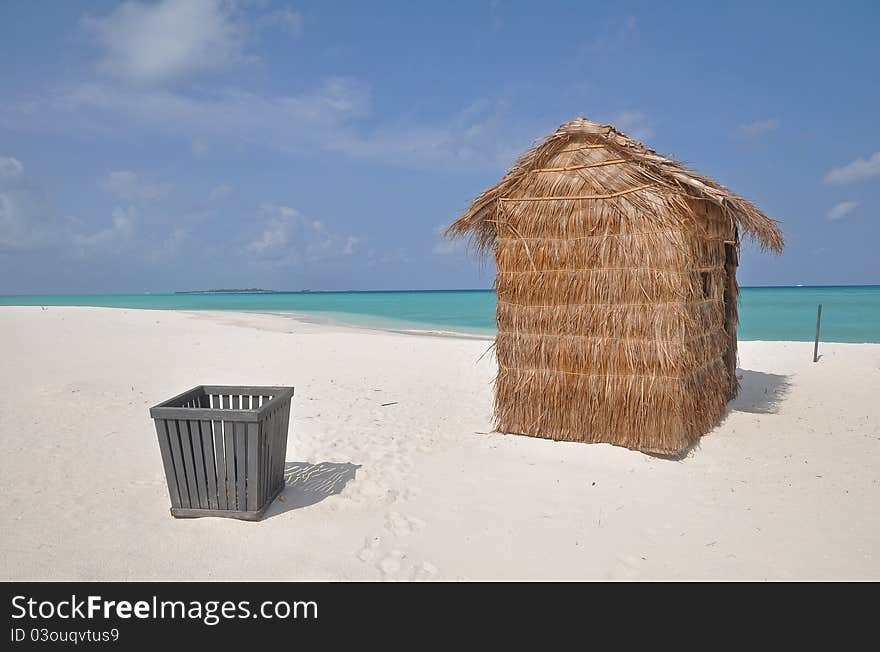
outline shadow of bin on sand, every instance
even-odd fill
[[[291,401],[294,391],[293,387],[211,386],[204,384],[150,408],[150,416],[154,419],[171,502],[171,515],[180,518],[211,516],[258,520],[284,487],[284,469]]]

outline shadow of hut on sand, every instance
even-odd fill
[[[779,411],[779,407],[790,391],[790,383],[787,376],[737,368],[736,374],[739,381],[739,391],[737,397],[728,403],[728,413],[734,411],[759,414],[774,414]]]
[[[352,463],[341,463],[323,462],[316,464],[304,462],[286,462],[284,470],[285,488],[265,513],[265,519],[293,510],[311,506],[331,496],[340,494],[349,481],[353,481],[360,466]]]
[[[737,396],[729,402],[719,424],[716,428],[721,426],[733,411],[756,414],[776,414],[790,391],[791,386],[787,376],[737,368],[736,373],[739,384],[739,390]],[[675,455],[664,455],[647,453],[649,456],[664,460],[675,461],[683,461],[695,450],[699,448],[702,438],[695,441],[687,450]]]

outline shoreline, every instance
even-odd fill
[[[348,322],[343,319],[337,320],[331,318],[319,319],[318,315],[323,313],[256,311],[241,311],[247,314],[264,315],[270,315],[305,323],[335,327],[341,327],[367,331],[394,333],[406,335],[417,335],[433,337],[446,337],[473,340],[494,340],[494,334],[471,333],[463,331],[446,330],[442,329],[421,328],[410,328],[390,326],[363,324]],[[206,311],[222,313],[238,311]],[[187,311],[194,313],[203,311]],[[349,314],[347,313],[335,313],[339,314]]]
[[[164,312],[196,315],[205,314],[230,315],[260,315],[271,316],[305,324],[371,332],[395,333],[405,335],[485,341],[494,341],[495,333],[472,332],[430,328],[408,328],[400,326],[360,323],[343,319],[319,318],[326,314],[354,314],[345,313],[286,311],[235,309],[212,309],[126,307],[104,306],[40,305],[0,305],[0,315],[4,309],[20,308],[24,309],[47,310],[73,309],[123,311]],[[749,339],[737,338],[740,343],[753,342],[813,344],[814,339]],[[820,337],[819,342],[820,348],[823,344],[880,345],[878,341],[860,341],[856,342],[827,340]]]

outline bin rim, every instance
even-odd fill
[[[219,385],[198,385],[149,408],[151,418],[169,419],[216,420],[248,422],[258,422],[273,408],[291,399],[294,394],[294,386]],[[200,394],[221,394],[274,395],[272,399],[256,409],[230,409],[170,406],[169,404]]]

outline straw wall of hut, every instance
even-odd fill
[[[497,430],[559,440],[610,443],[657,454],[679,454],[718,423],[736,389],[737,261],[740,231],[756,238],[763,246],[779,251],[783,242],[775,223],[747,201],[607,126],[580,118],[563,126],[542,144],[523,156],[500,183],[485,192],[449,230],[450,235],[469,235],[480,249],[495,253],[498,333],[495,348],[499,367],[494,398]]]

